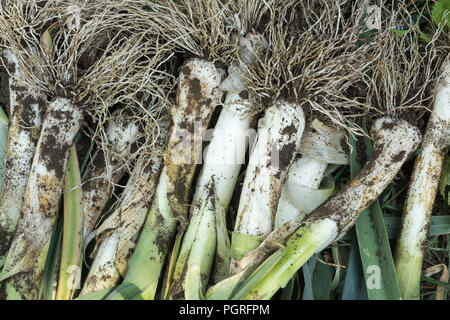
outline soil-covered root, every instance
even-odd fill
[[[356,123],[352,122],[351,118],[360,117],[366,114],[369,108],[362,100],[364,93],[361,89],[361,83],[365,76],[365,71],[377,57],[371,52],[375,43],[361,41],[360,34],[366,29],[361,24],[360,17],[366,8],[357,9],[348,0],[336,2],[321,0],[315,1],[286,1],[274,6],[264,21],[266,21],[261,33],[269,44],[258,56],[256,63],[248,63],[245,55],[239,55],[239,60],[245,68],[242,73],[245,82],[261,109],[277,98],[283,98],[301,105],[307,118],[314,116],[330,125],[340,127],[353,134],[364,135],[362,128]]]

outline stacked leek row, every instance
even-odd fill
[[[405,205],[403,226],[396,250],[396,272],[403,299],[417,298],[426,232],[450,136],[448,126],[448,46],[441,44],[449,38],[446,26],[433,26],[427,35],[416,27],[414,6],[404,0],[392,5],[383,0],[375,6],[344,1],[330,3],[324,0],[292,1],[128,0],[101,6],[95,1],[32,1],[23,6],[8,0],[0,10],[0,41],[3,64],[9,72],[9,103],[4,114],[0,108],[0,185],[0,297],[8,299],[157,299],[270,299],[295,278],[304,263],[347,234],[363,211],[380,196],[420,146]],[[368,119],[374,150],[360,172],[344,184],[335,181],[333,174],[349,165],[349,137],[366,135],[358,118]],[[419,118],[434,99],[434,107],[424,136],[412,119]],[[430,192],[418,194],[423,186],[430,186]],[[43,293],[43,287],[54,286],[53,292]],[[430,87],[436,84],[435,97],[430,96]],[[64,221],[58,230],[58,215]]]

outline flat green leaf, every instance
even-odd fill
[[[343,261],[347,261],[350,252],[349,248],[336,245],[332,245],[331,248],[334,263],[338,265],[335,269],[335,272],[333,280],[331,284],[331,289],[334,295],[335,295],[338,288],[345,273],[345,269],[339,266],[343,265]]]
[[[62,198],[61,198],[59,211],[54,225],[50,242],[49,249],[45,265],[42,286],[43,293],[45,300],[52,300],[54,295],[53,288],[55,280],[55,273],[59,268],[59,262],[61,255],[62,239],[64,219],[63,218],[63,211],[64,211]],[[80,171],[83,172],[85,168],[87,168],[86,164],[89,159],[91,150],[93,146],[93,142],[92,142],[86,155],[80,167]],[[81,139],[82,133],[80,130],[74,140],[74,145]]]
[[[332,285],[334,272],[334,268],[331,266],[318,261],[316,265],[316,271],[313,275],[313,294],[314,300],[330,300],[331,289]]]
[[[262,263],[244,282],[237,286],[235,288],[231,294],[230,300],[239,300],[247,294],[260,280],[264,278],[277,263],[281,259],[285,252],[285,248],[280,248]]]
[[[314,271],[316,266],[317,260],[315,257],[311,257],[302,267],[302,269],[304,280],[304,289],[302,299],[305,300],[314,300],[313,286],[312,281]]]
[[[63,216],[62,212],[63,210],[61,207],[60,209],[54,225],[51,238],[49,245],[49,249],[44,268],[44,274],[41,287],[41,290],[43,290],[43,295],[45,300],[53,300],[54,289],[55,275],[59,261],[59,258],[61,254],[61,244],[63,229]],[[60,206],[62,207],[62,201]]]
[[[164,301],[165,300],[169,299],[169,296],[175,270],[176,265],[179,255],[181,248],[184,232],[180,233],[177,233],[172,250],[169,256],[166,273],[164,277],[162,288],[162,293]]]
[[[290,280],[284,289],[282,289],[281,294],[280,300],[292,300],[295,298],[293,297],[294,291],[294,287],[296,280],[297,275]]]
[[[225,279],[208,289],[206,296],[206,300],[228,300],[234,288],[244,281],[244,276],[245,278],[244,271],[233,276],[229,277]]]
[[[450,215],[437,215],[431,217],[429,236],[437,236],[446,235],[450,234]],[[401,224],[401,217],[387,217],[387,216],[383,218],[389,239],[394,240],[398,238],[400,232]],[[347,241],[351,241],[351,233],[347,233],[341,240]]]
[[[257,283],[268,274],[273,267],[274,267],[285,253],[285,248],[280,248],[268,258],[258,267],[244,270],[237,274],[222,281],[207,290],[206,297],[207,300],[238,300],[245,296],[254,286]]]
[[[333,279],[334,268],[328,265],[322,263],[318,261],[316,257],[312,257],[302,268],[304,276],[305,282],[305,288],[302,299],[305,300],[329,300],[330,296]]]
[[[400,292],[391,250],[382,212],[377,199],[370,207],[370,212],[366,211],[359,217],[356,228],[362,263],[368,291],[369,300],[396,300],[401,298]]]
[[[265,237],[257,236],[250,235],[237,232],[232,232],[231,251],[231,257],[238,260],[242,259],[245,254],[253,250],[257,247],[264,241]]]
[[[97,291],[85,294],[73,300],[100,300],[104,299],[107,295],[116,289],[116,287],[111,287],[113,288],[107,288]]]
[[[401,296],[390,246],[382,211],[378,199],[370,207],[361,213],[355,225],[362,265],[364,273],[369,300],[399,300]],[[351,163],[351,173],[353,178],[360,169],[360,165],[356,160],[356,153],[358,152],[356,146],[356,142],[352,137],[351,141],[353,148],[353,155]],[[366,157],[370,156],[373,148],[369,139],[364,138],[364,142],[366,146]]]

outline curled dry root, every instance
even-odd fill
[[[115,152],[113,146],[109,145],[105,132],[106,122],[111,119],[112,107],[119,107],[128,113],[132,113],[135,120],[139,122],[150,146],[155,142],[159,131],[156,120],[167,115],[167,92],[173,85],[174,79],[164,70],[170,67],[169,59],[173,53],[169,45],[162,46],[156,31],[146,27],[145,15],[139,20],[139,14],[146,2],[137,0],[113,1],[106,3],[91,0],[87,1],[66,0],[32,1],[19,1],[5,0],[0,11],[0,38],[3,44],[16,53],[19,63],[25,74],[23,78],[29,87],[34,87],[47,94],[50,99],[56,96],[70,97],[91,116],[96,128],[86,128],[87,134],[96,141],[109,160],[108,154]],[[136,154],[145,148],[134,149]],[[131,154],[127,159],[135,159]]]

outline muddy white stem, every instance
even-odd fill
[[[18,225],[0,277],[1,281],[10,277],[5,285],[9,289],[16,290],[19,295],[27,299],[36,298],[43,270],[39,257],[45,261],[46,249],[51,236],[53,224],[57,215],[59,204],[69,152],[73,140],[81,125],[83,117],[81,109],[66,98],[56,98],[48,105],[33,160],[30,174],[27,184],[21,209]]]
[[[374,151],[360,173],[340,191],[332,196],[314,211],[302,222],[298,224],[287,222],[281,228],[269,236],[259,247],[244,258],[248,261],[248,266],[254,263],[258,264],[287,240],[284,255],[264,278],[253,287],[243,298],[248,299],[269,299],[279,288],[284,287],[301,266],[316,252],[320,252],[331,243],[344,235],[354,224],[360,213],[370,205],[381,193],[392,180],[411,153],[418,147],[421,137],[419,130],[405,121],[382,118],[375,121],[371,130],[371,135],[374,141]]]
[[[163,155],[167,140],[168,128],[168,124],[162,124],[159,137],[153,147],[150,155],[146,154],[142,154],[137,161],[125,188],[123,197],[119,206],[101,225],[97,231],[96,237],[97,243],[94,252],[94,260],[84,284],[81,295],[113,287],[121,277],[125,276],[128,265],[128,259],[134,250],[139,232],[144,222],[149,209],[148,204],[152,201],[163,165]]]
[[[308,125],[303,135],[300,146],[300,153],[302,157],[295,160],[289,169],[288,176],[282,190],[275,219],[275,228],[290,220],[295,218],[300,221],[321,204],[330,196],[334,189],[334,181],[331,179],[324,179],[328,171],[329,164],[338,165],[343,165],[348,164],[349,158],[346,149],[341,146],[345,139],[345,135],[339,130],[329,126],[317,119],[313,119]]]
[[[126,275],[122,284],[112,293],[107,298],[112,299],[125,299],[129,294],[128,289],[130,285],[140,289],[143,299],[154,299],[164,262],[169,251],[176,233],[176,228],[179,222],[182,232],[186,228],[188,211],[190,202],[189,193],[197,165],[201,162],[202,148],[203,139],[213,113],[217,105],[221,102],[222,92],[219,88],[223,75],[223,71],[219,69],[211,62],[197,58],[186,60],[181,68],[177,93],[176,102],[171,111],[172,121],[169,140],[164,159],[165,166],[161,174],[155,196],[145,222],[134,252],[129,261]]]
[[[12,51],[8,50],[3,51],[4,62],[10,71],[9,84],[9,116],[10,121],[4,174],[0,197],[0,269],[3,265],[8,251],[19,219],[22,202],[31,168],[31,165],[42,123],[42,116],[44,112],[46,96],[42,93],[30,88],[26,87],[23,81],[24,76],[16,56]]]
[[[395,262],[398,280],[403,299],[420,299],[420,279],[422,267],[424,245],[427,237],[431,214],[436,195],[444,159],[450,144],[450,60],[443,65],[442,78],[437,83],[433,109],[427,126],[421,146],[421,151],[416,158],[403,211],[401,232],[396,245]]]
[[[169,181],[167,194],[173,215],[179,220],[184,229],[187,223],[188,206],[190,202],[189,193],[197,165],[202,162],[202,145],[204,136],[215,108],[220,104],[223,93],[219,90],[219,86],[222,81],[223,70],[219,69],[211,62],[201,59],[195,58],[185,62],[180,71],[179,87],[177,91],[176,106],[172,111],[172,124],[171,133],[165,159]]]
[[[210,274],[215,251],[217,255],[215,269],[215,276],[222,277],[227,274],[229,269],[229,243],[227,234],[220,234],[225,225],[226,214],[239,173],[241,166],[244,162],[249,139],[250,127],[253,117],[248,114],[251,104],[248,93],[237,72],[231,71],[229,76],[221,86],[222,90],[227,89],[227,93],[224,105],[214,129],[213,135],[205,153],[204,162],[197,184],[190,211],[189,224],[184,235],[180,253],[176,264],[171,291],[171,299],[200,299],[204,293]]]
[[[297,154],[305,125],[304,115],[301,107],[296,104],[278,100],[274,105],[267,109],[263,118],[259,120],[256,141],[250,157],[241,194],[234,232],[252,236],[267,236],[273,229],[275,216],[282,188],[289,169]],[[239,241],[232,240],[233,251],[239,251]],[[233,259],[231,265],[232,275],[237,262]]]

